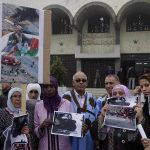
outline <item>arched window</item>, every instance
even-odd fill
[[[71,26],[69,18],[57,18],[57,19],[53,21],[52,26],[52,33],[55,34],[72,34],[72,26]]]
[[[129,32],[144,31],[150,31],[150,16],[144,14],[138,13],[140,14],[135,14],[131,16],[132,15],[128,16],[127,15],[126,27],[126,31]]]
[[[88,33],[105,33],[110,32],[110,21],[109,17],[103,16],[93,16],[95,17],[90,17],[92,18],[88,19]]]

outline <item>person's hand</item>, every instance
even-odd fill
[[[108,104],[105,104],[102,109],[100,116],[100,117],[104,119],[105,116],[108,110]]]
[[[101,113],[98,118],[98,122],[101,124],[103,124],[104,118],[108,110],[108,104],[105,104],[102,109]]]
[[[108,104],[106,103],[103,107],[101,113],[101,115],[105,116],[108,110]]]
[[[87,133],[88,129],[88,125],[84,123],[83,122],[82,128],[82,132],[83,136]]]
[[[41,125],[40,126],[40,127],[43,131],[43,129],[49,127],[54,123],[49,119],[45,119]]]
[[[21,129],[21,133],[23,134],[27,134],[25,135],[29,134],[29,127],[26,125],[22,127],[24,128]]]
[[[148,139],[142,139],[141,141],[145,149],[143,150],[150,150],[150,139],[146,138]]]
[[[141,123],[142,122],[144,118],[143,113],[143,104],[142,103],[138,103],[138,104],[134,106],[134,110],[136,113],[136,117],[138,121],[138,123]]]

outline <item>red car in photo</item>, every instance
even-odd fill
[[[18,59],[14,56],[8,55],[4,55],[6,56],[2,56],[2,61],[1,59],[2,64],[12,65],[13,66],[20,65],[21,63],[21,61],[17,60]]]

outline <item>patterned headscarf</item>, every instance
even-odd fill
[[[54,87],[56,91],[55,95],[51,97],[52,96],[47,96],[43,91],[43,98],[44,106],[49,113],[54,113],[52,112],[57,111],[61,100],[61,98],[58,93],[58,83],[56,78],[52,76],[50,76],[50,83],[53,87],[54,85]],[[48,85],[44,85],[43,89],[44,88],[48,88],[46,86]]]
[[[112,95],[114,95],[114,91],[117,89],[120,89],[124,91],[125,95],[125,97],[131,97],[132,95],[131,96],[131,92],[125,85],[119,84],[118,84],[114,86],[112,90]]]
[[[17,116],[17,114],[18,116],[21,111],[21,108],[15,108],[13,104],[12,105],[12,100],[11,99],[12,95],[16,92],[18,92],[22,93],[22,89],[17,87],[15,87],[11,89],[8,94],[7,105],[8,108],[13,114]]]
[[[31,90],[37,90],[39,95],[38,96],[37,100],[40,100],[41,90],[41,88],[39,84],[37,83],[31,83],[27,85],[26,98],[26,100],[29,100],[30,99],[28,95]]]

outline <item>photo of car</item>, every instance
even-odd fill
[[[4,55],[3,57],[2,55],[2,61],[1,59],[2,64],[10,65],[14,66],[19,65],[21,64],[21,60],[20,62],[15,56],[8,55]]]

